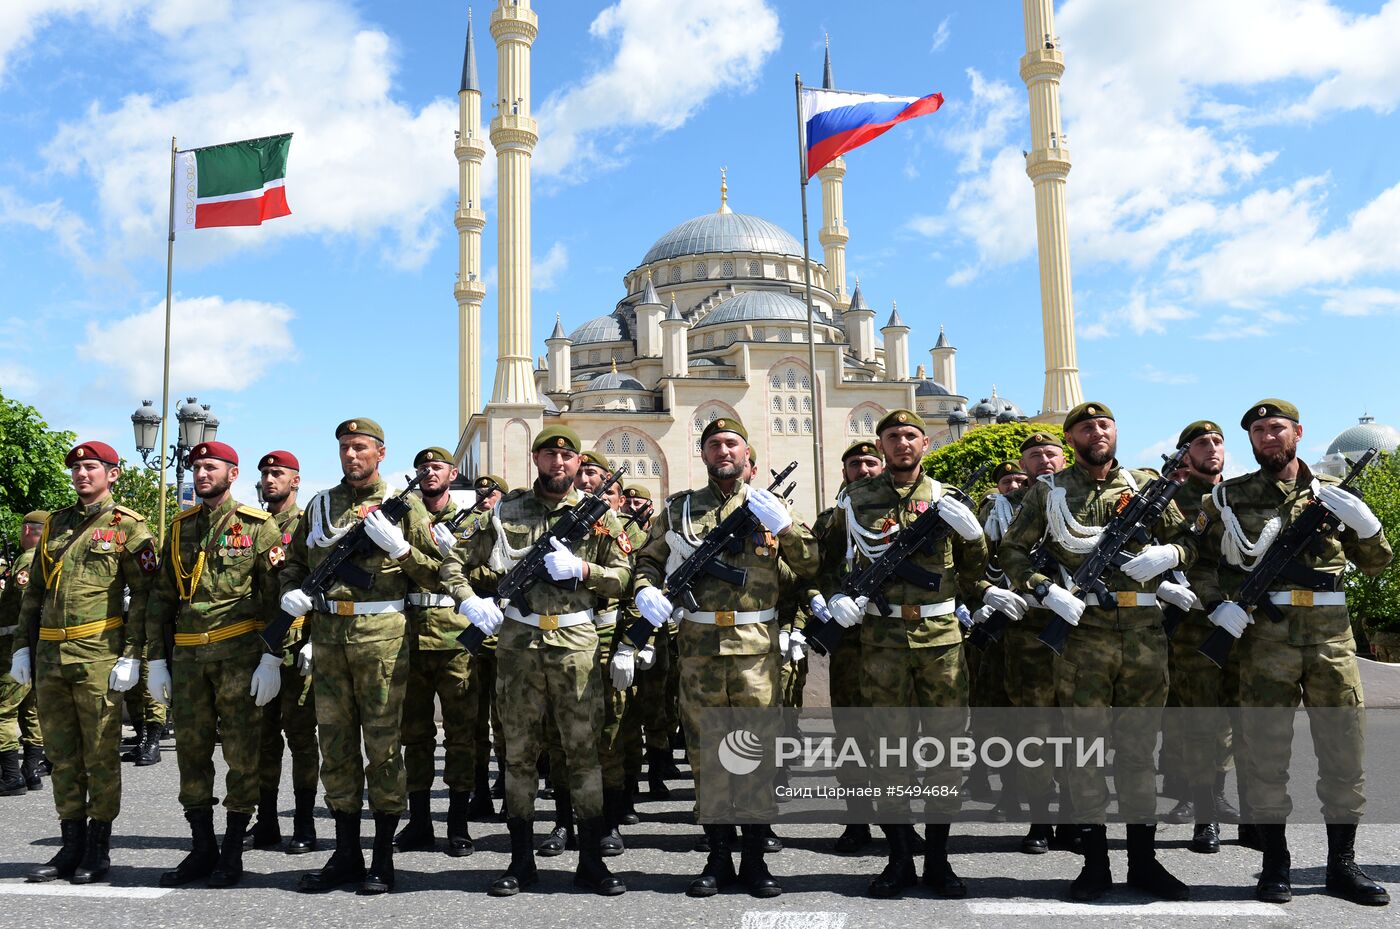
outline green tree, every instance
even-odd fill
[[[11,539],[16,538],[23,514],[37,509],[54,510],[70,504],[75,498],[64,459],[76,440],[72,432],[51,430],[35,408],[7,398],[0,392],[0,533]]]
[[[157,525],[160,495],[159,486],[159,470],[134,466],[123,460],[121,475],[113,490],[113,498],[120,504],[136,511],[146,517],[150,523],[152,534],[158,534],[160,529]],[[176,488],[172,485],[166,485],[166,517],[168,521],[180,512]]]
[[[1378,633],[1400,633],[1400,561],[1393,561],[1380,575],[1369,577],[1352,568],[1347,571],[1345,579],[1348,604],[1355,624],[1367,635]],[[1381,453],[1359,478],[1357,486],[1363,497],[1381,522],[1383,531],[1393,545],[1400,539],[1400,454]]]
[[[990,466],[969,491],[969,495],[975,500],[994,488],[990,475],[990,468],[1003,461],[1020,459],[1020,444],[1035,432],[1047,432],[1063,440],[1062,426],[1050,424],[1009,423],[981,426],[970,430],[959,440],[932,451],[924,458],[924,470],[941,483],[960,486],[976,471],[984,466]],[[1073,462],[1072,452],[1066,449],[1067,462]]]

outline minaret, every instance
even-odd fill
[[[637,353],[639,357],[654,358],[662,354],[661,334],[660,323],[666,311],[666,307],[661,303],[654,286],[650,270],[648,271],[643,296],[636,308],[636,322]]]
[[[531,404],[539,403],[531,367],[530,341],[531,323],[531,156],[538,139],[537,123],[531,118],[530,48],[538,33],[538,16],[530,9],[530,0],[500,0],[492,14],[490,30],[497,46],[498,74],[498,111],[491,123],[490,138],[497,154],[498,264],[498,356],[492,403]]]
[[[846,170],[844,159],[837,157],[818,172],[822,187],[823,222],[819,232],[819,240],[823,247],[828,279],[828,288],[835,297],[837,308],[844,311],[850,302],[846,289],[845,247],[850,235],[844,223],[843,180]],[[828,36],[822,85],[824,89],[835,89],[830,57]]]
[[[571,359],[571,341],[563,329],[558,314],[554,330],[546,341],[547,350],[546,363],[547,373],[545,390],[547,394],[563,394],[570,391],[572,382]]]
[[[486,219],[481,200],[481,167],[485,152],[481,128],[481,94],[477,71],[470,7],[459,98],[459,122],[455,150],[459,166],[459,203],[454,219],[459,235],[459,270],[454,291],[459,310],[459,436],[465,429],[468,419],[481,410],[481,327],[480,314],[485,291],[481,273],[481,238]]]
[[[932,366],[932,379],[942,386],[952,395],[957,395],[955,360],[956,350],[948,341],[941,325],[938,339],[935,345],[930,351]]]
[[[666,316],[660,322],[662,345],[662,377],[686,377],[688,373],[688,348],[687,341],[689,325],[678,311],[674,292]]]
[[[886,379],[892,381],[907,380],[908,376],[909,357],[908,352],[908,337],[910,330],[904,323],[897,310],[897,303],[892,302],[892,310],[888,321],[881,330],[884,342],[884,362]]]
[[[1046,377],[1041,417],[1056,418],[1083,401],[1077,365],[1066,211],[1066,179],[1070,169],[1070,158],[1060,121],[1059,104],[1059,81],[1065,67],[1053,23],[1053,0],[1023,0],[1024,20],[1027,50],[1021,61],[1020,73],[1028,88],[1032,149],[1026,156],[1026,170],[1034,186],[1042,306]]]
[[[867,304],[861,292],[858,278],[848,307],[842,316],[846,336],[852,354],[861,361],[875,361],[874,326],[875,313]]]

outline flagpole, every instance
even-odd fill
[[[167,426],[169,399],[171,324],[172,310],[173,252],[175,237],[174,219],[175,209],[176,159],[177,155],[176,138],[172,136],[171,147],[168,226],[166,296],[165,306],[163,375],[161,414],[158,523],[159,532],[158,540],[162,549],[166,524],[166,480]]]
[[[805,289],[807,312],[807,335],[809,370],[810,375],[809,388],[814,424],[812,436],[815,506],[814,513],[821,513],[825,499],[823,473],[822,436],[823,420],[822,411],[817,400],[817,375],[815,345],[815,315],[812,291],[808,226],[806,153],[805,128],[802,118],[801,100],[802,88],[800,73],[795,73],[797,128],[798,132],[799,174],[800,180]],[[837,378],[841,376],[838,362]]]

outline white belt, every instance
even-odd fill
[[[559,614],[524,614],[513,606],[508,606],[504,611],[505,617],[547,631],[575,626],[593,622],[594,611],[590,609],[571,613]]]
[[[1270,602],[1276,605],[1307,607],[1316,606],[1346,605],[1346,600],[1344,592],[1316,592],[1307,590],[1271,591],[1268,596]]]
[[[614,626],[618,616],[618,608],[613,610],[602,612],[596,612],[593,619],[594,625],[600,628]]]
[[[954,613],[956,608],[955,600],[950,599],[931,604],[921,605],[909,605],[889,604],[892,614],[896,614],[905,620],[910,620],[947,615]],[[865,610],[865,615],[884,616],[879,607],[872,603],[868,603]]]
[[[3,627],[0,627],[0,637],[9,636],[16,634],[19,628],[17,624]]]
[[[1111,592],[1113,599],[1103,605],[1107,607],[1116,606],[1120,608],[1143,607],[1154,607],[1158,605],[1155,593],[1143,593],[1128,591]],[[1085,600],[1086,605],[1093,607],[1100,606],[1100,601],[1096,594],[1090,593]]]
[[[407,602],[412,605],[420,607],[456,607],[456,602],[450,595],[437,593],[416,592],[407,594]]]
[[[776,607],[764,610],[756,611],[683,611],[683,618],[689,621],[701,624],[725,627],[748,624],[769,622],[775,618],[777,614]]]
[[[374,615],[403,612],[405,604],[404,599],[395,600],[359,602],[338,600],[327,600],[327,612],[332,615],[341,616]]]

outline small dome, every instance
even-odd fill
[[[586,391],[605,390],[625,390],[646,391],[645,386],[639,381],[631,376],[614,371],[610,371],[593,378],[582,390]]]
[[[765,321],[782,321],[805,324],[807,320],[807,310],[805,302],[787,294],[775,291],[746,291],[724,301],[695,326],[696,329],[718,325]],[[816,324],[831,325],[818,308],[816,314]]]
[[[1013,422],[1024,415],[1018,406],[1006,399],[998,396],[994,390],[991,398],[983,398],[969,408],[967,412],[973,420],[986,418],[999,422]],[[1009,413],[1010,419],[1000,418]]]
[[[803,253],[801,245],[790,233],[773,223],[753,215],[725,212],[705,214],[687,221],[673,228],[656,241],[642,260],[642,265],[689,255],[732,252],[755,252],[800,257]]]
[[[916,396],[951,396],[950,391],[946,387],[931,379],[924,379],[917,382],[916,389]]]
[[[591,319],[574,330],[569,337],[573,344],[611,342],[626,341],[630,338],[626,333],[621,322],[617,316],[609,314]]]
[[[1358,424],[1345,429],[1332,441],[1327,450],[1327,456],[1337,454],[1352,458],[1373,447],[1383,452],[1394,453],[1400,445],[1400,431],[1390,426],[1375,423],[1373,416],[1362,416]]]

